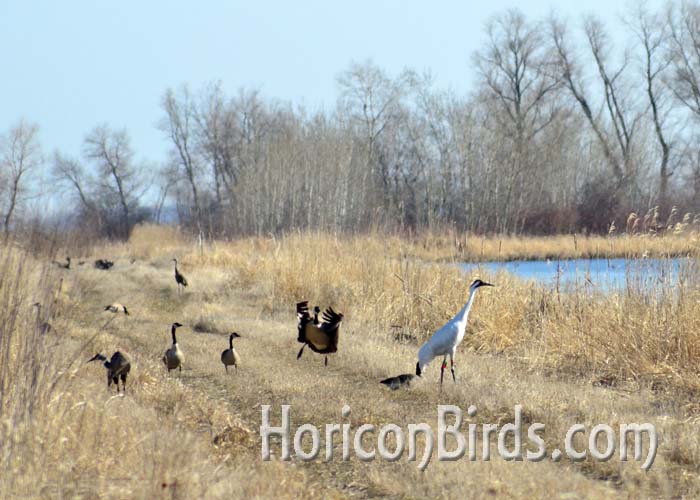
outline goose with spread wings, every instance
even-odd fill
[[[317,313],[312,317],[309,312],[308,301],[297,303],[298,331],[298,342],[304,343],[297,356],[298,360],[301,356],[307,344],[313,352],[326,355],[324,363],[326,367],[328,363],[328,354],[337,352],[338,340],[340,328],[343,318],[343,314],[335,312],[330,306],[324,311],[322,317],[323,321],[319,322],[317,318]]]

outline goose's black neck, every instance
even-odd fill
[[[177,343],[176,336],[176,329],[177,327],[174,323],[171,328],[171,332],[173,344],[175,344]]]

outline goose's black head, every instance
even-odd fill
[[[176,322],[172,324],[172,327],[175,328],[182,327],[183,325],[177,322]]]
[[[99,353],[92,358],[87,361],[87,362],[91,362],[97,360],[103,361],[107,359],[102,355]]]
[[[485,286],[489,286],[491,287],[495,286],[495,285],[485,282],[479,279],[477,279],[470,285],[470,290],[475,290],[481,287]]]
[[[232,332],[230,335],[230,339],[235,338],[239,338],[242,336],[236,332]]]

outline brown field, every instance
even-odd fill
[[[442,261],[527,258],[531,256],[639,256],[696,255],[695,232],[682,230],[665,236],[559,237],[542,239],[488,238],[442,236],[405,239],[375,235],[348,237],[314,234],[197,244],[170,228],[138,227],[128,244],[95,247],[89,255],[76,256],[72,270],[62,270],[6,247],[0,253],[0,498],[102,498],[361,497],[527,497],[578,498],[699,497],[700,436],[697,432],[700,348],[700,280],[693,259],[682,271],[682,287],[662,281],[643,291],[632,279],[624,292],[608,295],[590,288],[568,293],[519,281],[505,275],[485,276],[498,287],[480,292],[471,314],[468,333],[457,354],[457,385],[448,378],[442,392],[438,391],[438,360],[410,389],[392,392],[377,382],[385,377],[413,371],[419,344],[456,312],[465,300],[470,279]],[[512,421],[515,404],[521,404],[527,421],[545,423],[547,449],[560,448],[568,426],[652,422],[661,435],[654,467],[645,473],[634,460],[621,464],[617,452],[611,461],[509,462],[493,457],[491,461],[438,462],[435,456],[424,473],[404,457],[396,462],[351,460],[317,461],[262,462],[260,441],[261,405],[273,405],[273,422],[279,422],[281,404],[292,405],[292,425],[338,423],[408,424],[426,422],[437,430],[437,404],[455,404],[464,409],[466,422],[501,424]],[[324,369],[323,357],[308,351],[297,361],[295,302],[304,298],[345,312],[339,350]],[[124,398],[106,392],[104,367],[86,361],[98,351],[108,355],[118,349],[129,354],[133,366]],[[167,374],[159,358],[170,344],[169,324],[183,322],[177,338],[186,358],[182,374]],[[218,358],[232,329],[243,335],[235,344],[243,360],[238,372],[226,374]],[[191,285],[178,298],[170,259],[176,256]],[[112,316],[103,306],[116,301],[126,304],[132,316]],[[100,256],[115,260],[114,269],[104,272],[89,265]],[[339,415],[345,403],[353,409],[348,421]],[[473,404],[479,409],[475,418],[466,417],[466,409]],[[44,320],[53,326],[48,334],[41,333]],[[33,302],[44,304],[38,318]]]

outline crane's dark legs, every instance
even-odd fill
[[[452,359],[450,360],[451,366],[451,371],[453,378],[453,380],[456,384],[455,368],[455,364],[453,360]]]
[[[298,353],[297,357],[297,361],[302,355],[303,351],[306,346],[306,344],[304,344]]]
[[[447,365],[446,360],[446,355],[442,363],[441,367],[440,382],[441,387],[443,383],[443,381],[444,371]]]

